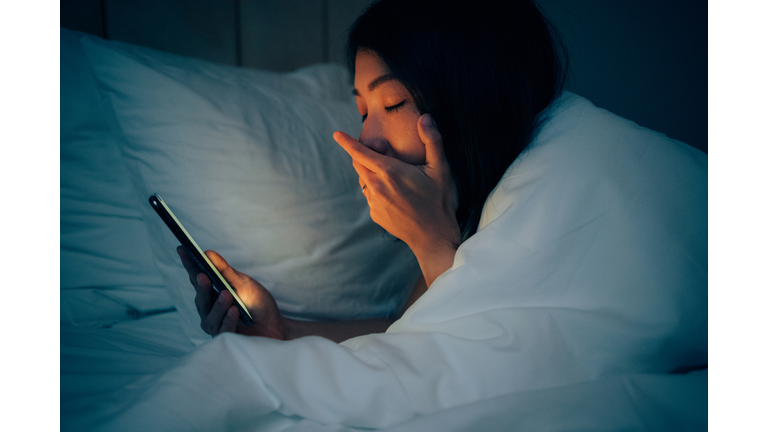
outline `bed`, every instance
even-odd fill
[[[336,320],[394,316],[418,275],[418,265],[407,247],[371,222],[349,158],[330,138],[335,129],[355,135],[361,128],[346,70],[336,63],[322,63],[282,73],[217,64],[61,29],[61,301],[61,430],[411,431],[526,430],[701,430],[707,427],[707,263],[706,155],[697,150],[597,108],[579,96],[567,92],[551,109],[549,121],[525,155],[513,165],[486,202],[479,233],[461,247],[453,266],[387,333],[356,338],[339,345],[315,336],[287,342],[231,335],[210,338],[200,330],[193,301],[194,293],[175,252],[176,242],[147,203],[150,193],[160,193],[203,248],[217,250],[237,268],[259,279],[275,296],[284,315],[303,320]],[[598,128],[605,138],[590,140]]]

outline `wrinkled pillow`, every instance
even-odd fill
[[[254,277],[273,293],[284,316],[310,320],[344,320],[391,316],[399,311],[419,274],[418,263],[408,247],[373,222],[348,155],[331,139],[334,131],[343,130],[353,135],[360,132],[360,123],[346,72],[336,64],[319,65],[284,74],[218,65],[97,38],[87,38],[82,41],[106,102],[114,112],[116,124],[125,136],[121,146],[137,196],[134,205],[139,208],[149,231],[154,260],[174,303],[186,321],[187,333],[195,344],[209,339],[201,330],[194,302],[194,291],[174,249],[178,243],[146,201],[150,194],[159,193],[202,248],[216,250],[238,269]]]
[[[84,34],[61,28],[60,36],[60,322],[65,325],[104,326],[174,307],[153,262],[148,236],[142,214],[135,204],[135,194],[129,180],[129,175],[118,146],[120,132],[113,127],[109,113],[102,101],[97,84],[80,42]]]

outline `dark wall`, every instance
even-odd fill
[[[654,0],[632,1],[596,0],[540,0],[541,6],[557,25],[566,40],[571,54],[573,75],[569,89],[589,99],[596,105],[707,152],[708,146],[707,122],[708,86],[707,3],[702,1],[666,1]]]
[[[617,0],[539,0],[540,5],[561,31],[568,45],[572,62],[572,78],[568,88],[599,106],[707,152],[707,3],[702,1]],[[61,0],[61,26],[106,37],[217,62],[280,71],[285,71],[316,62],[341,60],[345,31],[369,0]]]

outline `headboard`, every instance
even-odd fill
[[[616,2],[612,0],[540,0],[539,4],[563,33],[570,53],[572,76],[568,89],[589,99],[599,106],[707,152],[707,2],[666,2],[659,0],[639,2]],[[342,62],[346,31],[371,0],[61,0],[60,23],[62,27],[215,62],[276,71],[287,71],[318,62]]]

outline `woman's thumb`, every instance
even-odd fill
[[[433,118],[430,114],[423,114],[418,121],[419,125],[418,130],[420,137],[426,148],[426,165],[434,168],[448,164],[444,153],[441,134],[439,132]]]

